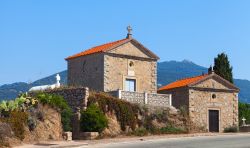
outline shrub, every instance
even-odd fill
[[[239,107],[238,105],[239,111],[239,124],[242,125],[242,122],[243,116],[246,120],[246,124],[250,124],[250,104],[244,103],[239,102]]]
[[[30,116],[28,118],[27,124],[28,123],[29,130],[32,131],[36,128],[37,124],[36,120]]]
[[[108,121],[106,117],[100,109],[94,104],[93,104],[89,106],[85,112],[84,110],[81,114],[81,120],[80,125],[81,123],[81,131],[86,132],[101,132],[107,127],[108,123]]]
[[[160,133],[163,134],[175,134],[186,133],[186,131],[180,128],[178,128],[171,126],[165,126],[167,127],[160,128]]]
[[[50,106],[55,108],[60,109],[61,117],[61,121],[63,126],[63,130],[66,131],[71,131],[72,129],[71,123],[72,111],[63,97],[57,95],[53,95],[44,93],[40,93],[41,94],[37,94],[36,98],[37,96],[38,99],[42,104],[46,104]]]
[[[0,121],[3,122],[10,124],[11,128],[13,131],[16,137],[17,137],[22,140],[23,138],[24,140],[24,126],[27,125],[28,115],[28,114],[24,112],[12,111],[11,113],[10,111],[10,116],[7,118],[1,118]]]
[[[148,135],[149,132],[148,132],[146,128],[140,127],[142,128],[138,128],[133,131],[132,134],[136,136],[144,136]]]
[[[88,100],[88,105],[96,103],[98,104],[100,108],[104,113],[111,112],[115,113],[118,121],[119,121],[121,128],[123,131],[126,130],[126,126],[130,127],[133,131],[134,130],[138,121],[137,120],[138,115],[140,110],[138,105],[129,103],[129,102],[118,99],[103,93],[97,93],[91,92],[90,96]]]
[[[228,126],[230,127],[226,127],[224,130],[224,133],[234,133],[238,132],[238,127],[236,126]]]

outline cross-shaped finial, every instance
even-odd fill
[[[127,32],[127,38],[131,38],[132,36],[131,31],[132,33],[132,27],[130,25],[128,26],[127,27],[128,34]]]
[[[131,34],[132,28],[130,25],[128,26],[127,27],[128,34]]]
[[[211,71],[214,71],[214,68],[212,63],[211,66]]]

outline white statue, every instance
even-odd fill
[[[59,87],[60,87],[60,82],[61,78],[59,74],[57,74],[56,77],[56,86]]]
[[[60,86],[60,82],[61,78],[59,74],[57,74],[55,78],[56,78],[56,84],[50,85],[35,86],[30,89],[29,91],[40,91],[44,90],[51,89],[59,88]]]

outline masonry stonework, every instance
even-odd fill
[[[84,87],[88,87],[90,90],[103,91],[104,85],[104,79],[103,75],[104,67],[103,62],[104,64],[104,55],[101,53],[96,53],[98,54],[93,54],[79,57],[74,59],[68,60],[68,85],[77,87],[79,86]]]
[[[67,102],[74,112],[76,112],[81,109],[86,109],[89,95],[89,89],[85,87],[79,87],[75,88],[61,88],[50,90],[43,91],[46,92],[44,93],[59,95],[63,97]]]
[[[128,78],[135,79],[136,81],[136,92],[143,92],[156,93],[157,89],[157,83],[156,85],[157,75],[157,65],[156,61],[143,60],[131,59],[123,57],[118,57],[107,55],[105,55],[104,60],[104,70],[105,68],[104,75],[104,90],[105,92],[114,91],[118,89],[124,90],[125,88],[125,79]],[[133,62],[133,66],[129,66],[130,62]]]
[[[130,42],[126,44],[124,44],[122,45],[113,50],[109,51],[112,53],[124,55],[127,55],[139,57],[149,58],[149,56],[148,56],[140,50],[137,50],[141,47],[135,47],[137,46]]]
[[[171,94],[172,95],[172,99],[175,99],[173,100],[172,101],[172,105],[177,108],[186,107],[190,106],[189,105],[189,100],[187,99],[189,96],[188,88],[178,88],[176,89],[170,90],[166,92],[167,94]],[[162,92],[160,93],[164,93],[165,92]]]
[[[172,96],[169,94],[164,94],[148,93],[144,93],[134,92],[118,90],[119,91],[116,91],[110,92],[111,95],[120,99],[125,100],[129,102],[142,105],[153,106],[164,107],[168,107],[172,106]]]
[[[208,114],[209,110],[218,110],[219,112],[219,131],[222,132],[225,128],[233,126],[238,126],[238,94],[236,93],[225,92],[221,91],[222,92],[202,91],[193,89],[189,89],[189,103],[190,101],[189,108],[189,113],[191,121],[198,126],[202,127],[207,130],[208,130],[208,119],[209,121]],[[213,98],[212,95],[216,95],[216,98]]]

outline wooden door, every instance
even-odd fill
[[[219,132],[219,111],[217,110],[209,110],[209,132]]]

